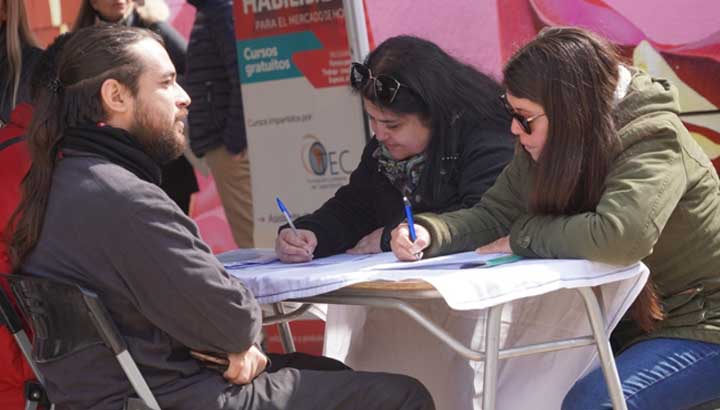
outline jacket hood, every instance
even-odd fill
[[[135,10],[142,21],[148,24],[153,24],[165,21],[167,21],[170,15],[170,10],[164,0],[145,0],[139,2],[135,9]]]
[[[615,114],[615,120],[617,129],[621,129],[642,117],[661,112],[679,114],[680,110],[677,89],[665,79],[652,77],[643,71],[635,68],[630,68],[632,75],[631,82],[626,95],[619,102]]]
[[[631,81],[626,94],[618,103],[614,116],[616,128],[621,142],[622,148],[618,155],[625,151],[631,146],[665,132],[664,129],[682,127],[682,123],[678,117],[680,110],[677,89],[664,79],[654,78],[642,71],[634,68],[630,68],[632,74]]]

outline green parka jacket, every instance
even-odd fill
[[[607,178],[605,190],[594,212],[563,216],[532,215],[528,209],[528,197],[532,176],[532,160],[526,152],[519,152],[475,207],[441,215],[419,214],[415,222],[429,229],[432,245],[423,253],[428,257],[472,250],[508,234],[513,253],[527,257],[546,258],[580,258],[618,265],[627,265],[642,260],[648,267],[662,299],[667,317],[649,337],[677,337],[720,343],[720,180],[710,160],[680,121],[676,90],[665,81],[633,69],[632,80],[625,97],[619,102],[614,116],[622,147],[621,152],[614,160]],[[621,345],[642,334],[639,330],[626,321],[621,332]]]

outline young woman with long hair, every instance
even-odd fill
[[[497,82],[474,68],[458,61],[432,42],[412,36],[397,36],[385,41],[369,54],[364,63],[354,63],[351,68],[351,86],[363,99],[374,135],[365,148],[359,165],[351,174],[349,183],[343,187],[317,211],[294,221],[300,236],[295,236],[289,228],[281,229],[276,241],[276,251],[282,261],[297,262],[343,252],[372,253],[389,250],[390,233],[404,218],[403,197],[407,198],[417,212],[445,212],[472,206],[477,203],[513,155],[513,143],[508,131],[510,117],[496,102],[501,89]]]
[[[475,249],[480,253],[507,252],[535,258],[582,258],[621,266],[643,261],[650,269],[650,280],[631,309],[630,314],[612,334],[620,355],[615,358],[629,409],[686,409],[720,397],[720,286],[720,182],[713,165],[678,118],[677,90],[665,80],[653,78],[636,68],[624,65],[607,41],[587,31],[575,28],[548,28],[518,51],[504,67],[505,92],[500,101],[513,117],[512,132],[518,137],[518,154],[475,208],[444,215],[427,214],[416,216],[417,241],[408,240],[406,224],[393,231],[392,249],[401,260],[412,260],[419,251],[427,257]],[[597,369],[576,383],[563,402],[563,410],[612,408],[601,371]]]

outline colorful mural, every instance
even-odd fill
[[[715,0],[694,0],[679,2],[659,2],[655,0],[497,0],[499,19],[500,45],[501,58],[504,62],[523,44],[533,37],[545,26],[565,25],[582,26],[603,35],[617,44],[630,63],[644,69],[653,75],[669,79],[678,88],[682,110],[681,118],[720,171],[720,71],[720,4]]]

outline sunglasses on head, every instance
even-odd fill
[[[400,88],[405,86],[394,78],[386,75],[373,76],[369,67],[361,63],[352,63],[350,79],[351,86],[358,91],[363,91],[369,81],[373,81],[373,89],[377,100],[388,105],[393,103]]]
[[[544,113],[538,114],[534,116],[526,118],[515,111],[508,101],[506,94],[502,94],[499,98],[503,106],[510,116],[518,122],[527,134],[531,134],[532,130],[529,124],[536,119],[545,115]]]

